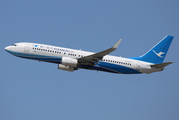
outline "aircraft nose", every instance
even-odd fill
[[[10,51],[12,49],[10,48],[12,47],[9,46],[5,47],[6,52],[7,51]]]

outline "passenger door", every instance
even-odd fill
[[[29,47],[27,43],[25,43],[24,50],[25,53],[29,53]]]

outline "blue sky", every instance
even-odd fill
[[[0,120],[37,120],[41,119],[46,120],[53,119],[72,120],[120,120],[137,120],[141,119],[150,120],[166,120],[170,119],[175,120],[179,120],[179,80],[178,69],[179,65],[178,61],[179,17],[179,2],[176,0],[166,0],[158,1],[154,0],[146,1],[138,0],[134,1],[104,0],[103,1],[95,0],[86,1],[82,0],[50,0],[52,1],[44,0],[27,1],[21,0],[0,1],[0,24],[1,56],[0,69],[1,73],[0,86]],[[32,42],[48,44],[58,46],[95,52],[99,52],[108,48],[115,44],[118,39],[123,39],[117,50],[110,54],[113,55],[127,57],[133,57],[142,55],[152,47],[166,35],[173,35],[174,39],[166,57],[164,62],[173,61],[174,63],[166,67],[164,71],[150,74],[128,75],[115,74],[109,73],[85,70],[79,70],[71,73],[66,71],[58,70],[56,64],[41,62],[19,58],[11,55],[4,50],[5,47],[17,42]]]

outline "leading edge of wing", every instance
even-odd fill
[[[94,54],[88,56],[82,57],[84,58],[80,58],[77,60],[81,63],[88,62],[92,63],[96,63],[100,60],[102,60],[103,56],[104,56],[114,51],[115,50],[116,50],[120,43],[122,39],[119,39],[121,40],[117,40],[119,41],[112,47],[108,49]]]

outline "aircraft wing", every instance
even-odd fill
[[[86,64],[91,64],[98,63],[99,60],[102,60],[103,57],[108,54],[114,51],[115,50],[116,50],[120,43],[122,39],[120,39],[114,46],[108,49],[94,54],[80,58],[78,60],[79,63]]]

